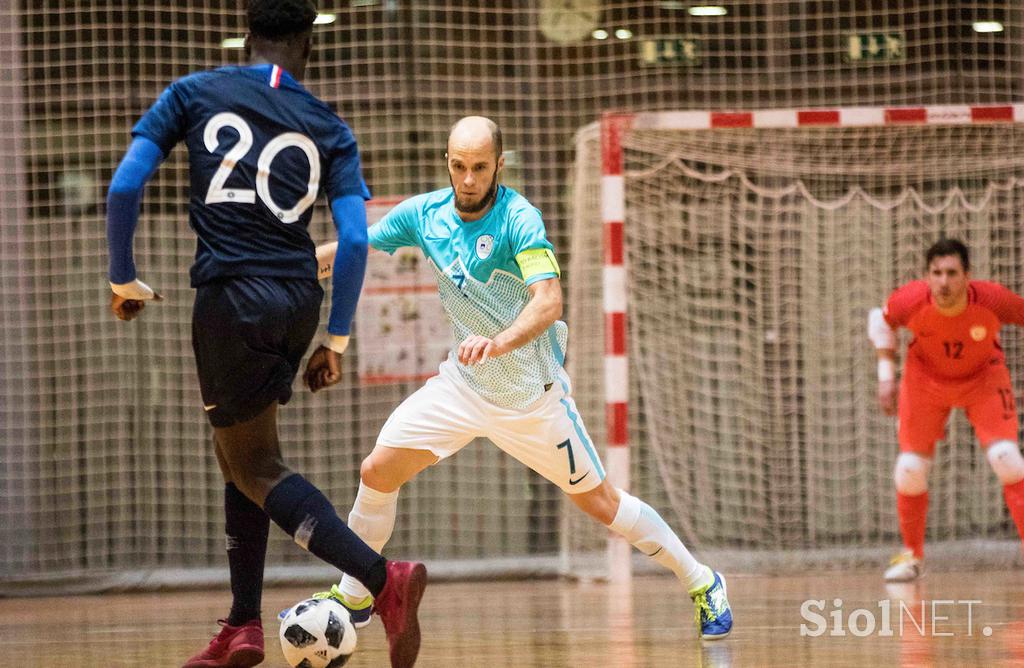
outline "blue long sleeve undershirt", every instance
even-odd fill
[[[331,203],[332,216],[338,232],[338,248],[334,264],[334,271],[332,279],[332,306],[328,326],[328,333],[336,335],[349,335],[351,324],[362,288],[368,253],[368,238],[365,203],[361,195],[346,195],[334,199]]]
[[[162,161],[164,157],[159,147],[151,140],[141,137],[135,137],[114,174],[107,196],[107,236],[109,252],[109,280],[117,285],[135,281],[136,273],[132,250],[132,240],[138,220],[140,204],[145,185]]]

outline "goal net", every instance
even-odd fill
[[[618,148],[604,144],[605,173],[621,148],[624,255],[628,291],[629,429],[632,486],[636,492],[667,503],[669,519],[695,548],[731,552],[733,561],[780,565],[812,559],[873,560],[899,545],[892,475],[897,450],[895,422],[877,409],[874,351],[866,337],[866,314],[902,282],[923,276],[923,250],[942,235],[962,238],[972,250],[972,276],[999,281],[1019,292],[1024,291],[1024,233],[1019,218],[1024,199],[1024,128],[1013,121],[1014,108],[963,108],[735,114],[655,113],[607,119],[625,128]],[[1018,558],[1019,543],[996,481],[965,419],[957,414],[938,448],[931,477],[928,534],[930,555],[950,551],[1006,560]],[[577,133],[570,303],[577,333],[603,330],[601,258],[607,241],[602,223],[602,127],[592,123]],[[606,392],[599,363],[606,349],[600,336],[577,338],[569,356],[581,367],[578,400],[584,414],[602,414]],[[1001,336],[1020,399],[1024,370],[1020,331],[1006,326]]]

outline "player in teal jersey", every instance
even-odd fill
[[[441,300],[453,326],[456,343],[437,375],[402,403],[389,418],[361,469],[361,482],[348,525],[374,549],[381,550],[393,532],[399,488],[423,470],[458,451],[476,437],[484,437],[564,490],[578,507],[677,575],[694,599],[700,636],[708,640],[727,636],[733,623],[722,576],[696,560],[652,507],[610,484],[571,395],[571,385],[562,365],[568,330],[563,322],[560,271],[538,210],[518,193],[498,182],[504,163],[500,130],[490,119],[467,116],[454,125],[448,139],[447,165],[452,187],[410,198],[399,205],[369,230],[369,242],[374,248],[392,253],[400,247],[419,246],[436,274]],[[369,621],[370,595],[358,581],[346,575],[330,593],[350,609],[360,627]],[[306,373],[315,380],[319,371],[314,364]]]

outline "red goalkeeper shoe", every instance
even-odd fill
[[[427,576],[425,567],[422,563],[387,561],[387,581],[385,587],[374,601],[373,612],[381,617],[385,630],[389,646],[389,653],[392,668],[413,668],[417,657],[420,645],[420,632],[417,614],[419,605],[426,585]]]
[[[249,668],[257,665],[264,660],[264,635],[260,619],[255,619],[238,626],[229,626],[225,620],[217,620],[223,628],[204,651],[192,657],[184,664],[183,668]]]

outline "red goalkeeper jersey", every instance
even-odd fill
[[[914,334],[906,355],[908,364],[917,363],[928,375],[940,380],[963,380],[973,376],[992,364],[1004,364],[1004,356],[998,337],[1001,324],[1014,324],[1024,326],[1024,299],[999,283],[971,280],[968,286],[968,305],[962,313],[952,317],[941,314],[934,304],[926,280],[916,280],[901,286],[890,295],[885,311],[885,319],[893,329],[902,326],[906,327]]]

